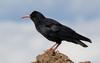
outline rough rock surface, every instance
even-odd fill
[[[45,51],[46,52],[42,54],[37,56],[36,59],[36,61],[34,62],[31,63],[75,63],[71,60],[69,60],[71,59],[67,56],[63,54],[58,51],[55,52],[51,51],[47,51],[49,50]],[[82,63],[92,63],[89,61],[85,61],[83,62],[79,62]]]

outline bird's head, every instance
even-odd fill
[[[33,11],[30,15],[24,16],[21,18],[29,18],[34,21],[34,19],[44,19],[45,18],[43,14],[37,11]]]

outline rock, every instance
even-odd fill
[[[43,54],[37,56],[36,59],[36,61],[34,62],[31,63],[74,63],[69,57],[64,54],[59,52],[60,51],[55,51],[55,52],[51,50],[49,50],[45,51]],[[84,61],[82,62],[78,62],[81,63],[92,63],[89,61]]]
[[[55,52],[51,51],[46,51],[46,52],[42,54],[37,56],[36,59],[36,61],[32,63],[75,63],[73,61],[69,59],[69,57],[63,54],[58,51]]]

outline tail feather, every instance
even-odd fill
[[[78,40],[77,43],[78,44],[84,47],[88,47],[86,44]]]
[[[78,38],[81,40],[87,41],[91,43],[93,42],[88,38],[81,35],[78,35]]]

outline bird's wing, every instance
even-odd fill
[[[70,36],[76,34],[76,32],[70,28],[61,24],[55,20],[51,19],[47,18],[49,19],[45,19],[44,22],[45,26],[50,29],[50,30],[54,32],[58,32],[59,31],[58,35],[60,33],[61,34],[65,34],[63,35]]]
[[[77,33],[73,30],[70,28],[66,26],[62,25],[59,32],[58,33],[59,37],[63,39],[69,39],[67,38],[71,39],[69,38],[76,39],[76,37]]]
[[[42,20],[44,21],[43,24],[44,27],[42,27],[42,30],[46,32],[43,32],[49,34],[54,34],[55,36],[55,34],[60,37],[63,38],[74,38],[77,33],[75,31],[68,27],[61,24],[55,20],[51,19],[44,19],[46,20]]]
[[[60,26],[62,26],[60,23],[52,19],[48,19],[50,18],[46,19],[45,18],[44,23],[45,27],[49,28],[50,31],[55,32],[56,32],[60,30]]]

